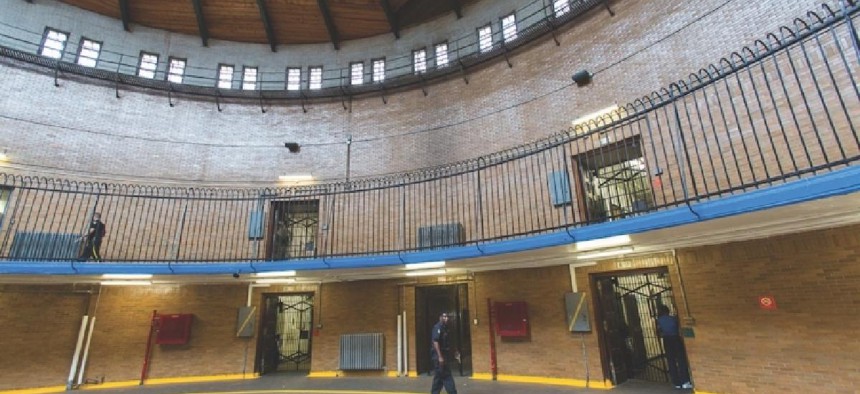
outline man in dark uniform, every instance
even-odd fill
[[[93,214],[92,221],[89,227],[87,234],[82,237],[82,239],[85,243],[80,255],[79,254],[78,260],[85,261],[92,258],[96,261],[101,261],[100,248],[102,240],[106,233],[106,229],[105,224],[100,221],[100,213],[97,212]]]
[[[457,392],[449,364],[451,357],[447,326],[448,318],[448,314],[444,312],[439,315],[439,321],[432,327],[431,342],[432,342],[431,355],[434,367],[434,374],[431,391],[431,394],[436,394],[440,393],[443,386],[448,394],[456,394]]]
[[[689,370],[685,348],[682,340],[680,336],[678,320],[676,316],[671,316],[669,308],[665,305],[661,304],[657,306],[658,313],[657,322],[658,333],[662,338],[668,365],[668,371],[673,385],[679,389],[689,389],[693,387],[690,381]]]

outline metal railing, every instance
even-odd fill
[[[860,47],[855,26],[860,6],[846,1],[840,10],[825,6],[688,77],[621,107],[614,113],[535,142],[468,161],[396,175],[288,188],[241,189],[187,188],[85,182],[0,174],[0,258],[11,260],[62,260],[75,253],[73,237],[85,233],[91,213],[100,211],[108,228],[101,254],[110,261],[254,261],[373,255],[475,244],[615,220],[776,185],[854,165],[860,158],[857,124],[860,117]]]
[[[557,29],[581,16],[596,6],[606,4],[606,0],[569,0],[569,10],[563,13],[556,13],[550,0],[536,0],[516,10],[517,38],[506,39],[501,28],[501,19],[492,23],[492,40],[490,48],[481,48],[477,36],[477,25],[474,32],[447,41],[446,63],[440,64],[433,48],[426,48],[426,72],[415,72],[412,53],[386,57],[385,78],[378,82],[373,79],[372,59],[353,59],[364,64],[361,84],[352,84],[350,67],[325,67],[322,71],[321,89],[309,89],[309,67],[320,64],[285,64],[278,70],[258,69],[254,90],[243,90],[242,65],[225,62],[234,66],[230,89],[218,88],[218,65],[214,64],[207,67],[193,64],[194,59],[187,59],[182,84],[168,81],[169,56],[161,56],[153,78],[138,77],[141,54],[102,50],[94,67],[86,67],[75,63],[81,45],[67,40],[61,60],[39,56],[44,33],[30,31],[14,26],[2,24],[10,33],[0,34],[0,56],[15,59],[47,68],[53,71],[56,84],[64,74],[80,75],[114,85],[118,91],[120,86],[130,86],[160,90],[172,94],[183,94],[214,97],[218,99],[243,99],[262,100],[290,100],[301,101],[325,98],[346,99],[353,96],[376,94],[385,97],[388,92],[401,88],[418,86],[426,92],[427,84],[434,80],[459,75],[466,79],[468,70],[492,59],[504,57],[510,65],[510,53],[520,47],[548,34],[555,36]],[[287,90],[287,67],[302,69],[301,89]],[[100,37],[87,37],[96,40],[104,39]],[[61,30],[63,26],[51,26]]]

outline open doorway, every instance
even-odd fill
[[[604,375],[616,385],[632,379],[669,383],[669,378],[665,353],[656,328],[657,306],[666,305],[673,314],[677,312],[668,271],[665,267],[653,269],[629,272],[620,272],[592,275],[592,287],[595,293],[596,318],[604,324],[597,324]]]
[[[438,321],[438,316],[445,311],[449,316],[448,326],[450,343],[453,349],[459,351],[461,356],[461,362],[457,365],[452,365],[452,372],[461,376],[472,375],[472,366],[470,328],[470,315],[468,307],[468,284],[455,284],[449,285],[416,287],[416,348],[417,369],[418,373],[431,373],[433,368],[430,357],[431,339],[431,329]]]
[[[313,318],[313,294],[264,294],[263,312],[257,349],[256,370],[263,374],[280,371],[310,371]]]

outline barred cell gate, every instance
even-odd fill
[[[311,348],[313,324],[313,294],[283,294],[279,295],[267,294],[264,299],[264,312],[258,351],[258,369],[262,374],[278,371],[309,371],[311,366]]]
[[[600,322],[601,353],[604,369],[604,374],[616,384],[622,383],[630,379],[637,379],[658,382],[669,382],[666,360],[661,341],[657,333],[656,325],[657,305],[667,305],[671,311],[676,311],[671,283],[666,267],[652,270],[620,273],[613,273],[592,277],[598,305],[597,316]]]

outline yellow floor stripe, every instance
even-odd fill
[[[602,380],[588,381],[577,379],[556,378],[532,376],[508,375],[500,375],[496,375],[496,381],[504,382],[527,383],[536,384],[555,385],[599,389],[612,389],[613,387],[610,383]],[[492,380],[492,375],[485,373],[475,373],[471,378],[477,380]]]
[[[191,383],[212,382],[234,380],[256,379],[260,375],[255,373],[253,374],[233,374],[223,375],[201,376],[158,378],[149,379],[145,380],[144,385],[155,385],[174,384]],[[132,380],[128,381],[108,382],[102,384],[92,385],[85,385],[80,388],[86,390],[94,390],[118,388],[123,388],[139,386],[139,380]]]
[[[18,389],[12,390],[0,391],[0,394],[33,394],[54,393],[67,391],[65,386],[52,386],[50,387],[35,388],[25,389]]]
[[[391,391],[369,391],[347,390],[308,390],[305,389],[301,390],[253,390],[245,391],[217,392],[219,394],[249,394],[272,393],[296,393],[300,394],[302,393],[315,394],[422,394],[424,393],[413,392]]]

